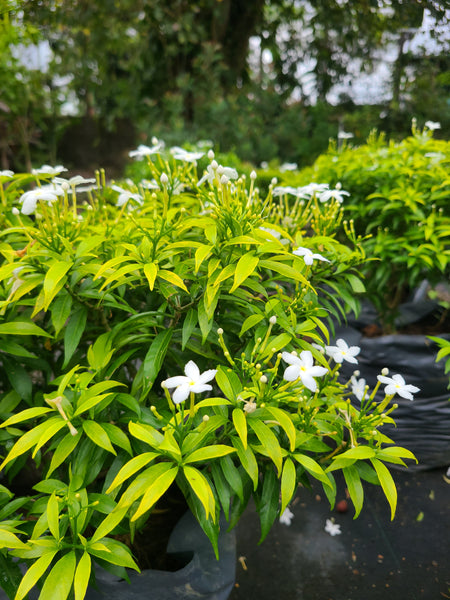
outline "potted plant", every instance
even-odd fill
[[[211,151],[207,157],[178,148],[167,153],[156,139],[151,147],[138,147],[134,157],[147,161],[148,179],[107,184],[102,171],[95,182],[64,177],[64,167],[44,167],[27,174],[1,173],[0,360],[1,463],[0,566],[10,577],[0,579],[10,598],[21,600],[34,589],[41,600],[90,597],[102,581],[98,565],[124,581],[145,566],[145,542],[158,515],[178,506],[180,497],[199,524],[217,556],[220,529],[235,526],[251,497],[255,500],[261,523],[261,540],[292,499],[298,484],[317,479],[333,506],[336,490],[333,471],[342,470],[358,516],[363,504],[363,481],[382,486],[394,516],[396,501],[395,483],[385,463],[397,464],[414,457],[410,451],[397,446],[380,431],[395,407],[390,393],[379,403],[371,402],[380,382],[357,410],[350,402],[351,386],[338,383],[339,368],[316,346],[328,338],[329,316],[344,311],[361,284],[356,271],[366,257],[350,227],[345,245],[336,238],[336,226],[343,218],[339,202],[291,204],[274,197],[272,185],[267,196],[260,197],[253,172],[247,181],[231,168],[219,166]],[[197,173],[198,160],[206,161],[205,173]],[[130,578],[139,587],[140,575]]]
[[[314,165],[288,181],[297,190],[312,178],[319,182],[326,181],[331,189],[317,191],[318,199],[334,194],[343,202],[345,218],[352,220],[356,233],[362,237],[361,243],[370,259],[361,268],[365,288],[363,309],[357,319],[350,315],[347,320],[349,327],[341,327],[336,334],[348,342],[361,347],[359,370],[366,381],[373,384],[380,369],[387,364],[408,376],[408,380],[422,389],[413,404],[403,398],[397,412],[397,429],[389,432],[397,442],[413,449],[419,461],[419,468],[442,466],[450,462],[450,406],[448,400],[447,381],[443,365],[434,363],[438,348],[433,338],[438,335],[450,340],[449,300],[450,246],[450,216],[448,211],[450,184],[448,165],[450,158],[450,142],[433,138],[433,131],[439,124],[428,122],[421,131],[414,121],[412,135],[399,143],[387,143],[384,137],[373,134],[365,145],[357,148],[346,146],[339,150],[332,146]],[[347,368],[344,376],[351,376],[351,370]]]

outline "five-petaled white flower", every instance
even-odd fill
[[[190,393],[199,393],[211,390],[212,386],[206,383],[215,378],[217,370],[213,369],[201,373],[197,365],[191,360],[184,367],[185,376],[177,376],[171,377],[163,382],[163,386],[167,388],[176,388],[173,394],[172,399],[175,404],[183,402],[189,397]]]
[[[313,253],[309,248],[299,247],[293,251],[293,255],[302,256],[306,265],[312,265],[314,260],[324,261],[327,262],[331,262],[325,258],[321,255],[317,253]]]
[[[0,178],[11,178],[14,176],[14,172],[10,170],[3,170],[1,171],[0,172]]]
[[[199,186],[207,180],[212,185],[216,179],[218,182],[223,175],[228,179],[237,179],[239,175],[236,169],[229,167],[223,167],[222,165],[218,165],[215,160],[209,165],[207,165],[206,172],[203,176],[198,183]]]
[[[352,392],[360,402],[361,402],[363,398],[366,391],[366,382],[364,378],[359,379],[359,381],[353,374],[350,381],[352,388]]]
[[[158,154],[162,152],[164,146],[162,142],[158,142],[151,147],[144,145],[139,145],[137,149],[129,152],[129,158],[141,159],[147,156],[153,155],[154,154]]]
[[[186,162],[194,162],[198,160],[204,156],[205,152],[195,152],[189,151],[177,146],[175,146],[170,149],[171,154],[173,155],[174,159],[179,160]]]
[[[53,167],[49,165],[42,165],[40,168],[36,169],[32,169],[32,171],[31,171],[33,175],[54,175],[54,176],[58,175],[62,172],[67,171],[67,170],[68,169],[61,165],[56,165],[58,166]]]
[[[325,531],[328,533],[332,536],[340,535],[342,533],[340,527],[342,527],[338,524],[334,523],[331,519],[326,519]]]
[[[311,391],[315,392],[317,388],[317,384],[314,377],[320,377],[326,374],[329,370],[324,367],[314,365],[312,353],[308,349],[301,352],[299,357],[293,354],[286,352],[282,352],[282,359],[290,365],[286,369],[283,376],[286,381],[295,381],[300,378],[303,385]]]
[[[340,204],[344,202],[344,196],[350,196],[349,192],[341,190],[336,189],[332,190],[325,190],[319,194],[319,202],[324,203],[333,198]]]
[[[298,164],[296,163],[291,163],[285,162],[287,163],[283,163],[279,168],[280,172],[293,171],[297,170],[298,168]]]
[[[21,212],[26,215],[30,215],[34,213],[36,209],[38,201],[45,201],[49,203],[55,202],[58,198],[58,194],[56,190],[49,191],[48,189],[36,188],[36,189],[26,192],[21,196],[19,200],[22,204]]]
[[[289,526],[291,525],[291,522],[294,517],[294,513],[287,507],[280,516],[278,521],[282,524]]]
[[[425,127],[432,131],[441,128],[441,124],[438,122],[430,121],[430,120],[425,123]]]
[[[335,362],[340,364],[345,361],[356,364],[359,362],[355,357],[359,354],[361,349],[357,346],[353,346],[349,347],[347,343],[342,339],[338,339],[336,342],[336,346],[326,346],[326,352]]]
[[[143,200],[142,196],[136,193],[133,193],[120,187],[121,186],[113,185],[110,187],[115,191],[119,192],[119,195],[116,204],[117,207],[121,207],[125,204],[130,200],[132,200],[141,205],[143,204]]]
[[[384,391],[386,395],[390,395],[397,394],[402,397],[406,399],[413,400],[413,394],[419,392],[420,388],[410,384],[406,384],[404,378],[400,374],[396,374],[391,377],[387,377],[383,375],[378,375],[377,378],[381,383],[386,384]]]
[[[289,194],[298,197],[302,197],[299,193],[299,188],[294,187],[290,186],[276,186],[273,190],[273,192],[272,192],[274,196],[281,196],[285,194]]]
[[[329,189],[329,185],[326,183],[320,183],[312,182],[305,186],[298,188],[298,192],[300,195],[300,197],[306,198],[310,197],[314,195],[320,194]]]

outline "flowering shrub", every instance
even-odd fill
[[[429,121],[422,132],[413,125],[413,135],[398,143],[387,143],[383,136],[372,135],[366,145],[356,148],[345,146],[341,149],[331,146],[328,152],[320,156],[314,166],[284,179],[291,187],[303,186],[312,180],[329,183],[331,187],[340,185],[351,194],[343,203],[345,218],[353,220],[356,233],[364,237],[362,244],[367,254],[372,260],[363,266],[367,293],[385,324],[392,326],[399,305],[425,278],[432,285],[448,280],[450,260],[450,216],[448,211],[450,192],[450,142],[432,139],[433,131],[437,124]]]
[[[277,517],[285,512],[299,485],[318,479],[332,506],[336,495],[335,471],[342,471],[358,516],[363,504],[363,481],[382,486],[394,516],[396,489],[386,463],[404,464],[402,458],[414,458],[408,450],[396,446],[381,432],[382,423],[391,422],[393,389],[380,404],[372,402],[380,381],[372,392],[362,389],[360,411],[350,404],[353,381],[345,385],[337,381],[341,362],[357,362],[357,350],[341,341],[329,347],[327,316],[356,308],[355,293],[363,289],[356,271],[365,258],[349,223],[345,245],[335,238],[336,223],[342,222],[342,207],[334,198],[289,201],[287,195],[271,186],[268,195],[260,198],[254,173],[243,179],[235,169],[218,165],[210,151],[204,173],[197,174],[197,161],[206,158],[178,148],[167,154],[156,139],[151,147],[139,147],[134,157],[148,162],[149,178],[107,185],[102,172],[95,181],[62,177],[64,167],[44,167],[29,174],[1,173],[0,359],[1,473],[0,568],[9,575],[0,579],[10,596],[20,600],[39,582],[41,599],[83,597],[94,576],[93,561],[126,579],[126,568],[138,569],[130,548],[123,543],[145,528],[157,503],[177,485],[217,552],[220,510],[234,527],[252,496],[259,511],[262,540]],[[18,571],[17,559],[29,567],[24,576]]]

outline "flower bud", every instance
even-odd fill
[[[214,159],[215,155],[214,151],[211,149],[210,149],[207,154],[208,159],[211,161]]]
[[[162,173],[160,177],[160,181],[163,186],[167,185],[169,181],[167,174],[163,173]]]
[[[224,331],[221,327],[217,329],[218,336],[219,335],[223,335]]]
[[[253,169],[250,174],[250,179],[254,181],[257,177],[257,175],[255,171]]]
[[[272,316],[271,316],[269,320],[270,324],[275,325],[277,321],[277,317],[274,315]]]
[[[389,369],[385,367],[385,368],[382,369],[381,373],[383,376],[387,376],[389,373]]]
[[[155,136],[154,135],[151,139],[152,146],[153,145],[157,145],[159,141],[157,137]]]
[[[267,376],[263,375],[261,376],[259,381],[264,384],[266,384],[268,381]]]
[[[214,159],[211,163],[211,168],[214,170],[218,169],[219,164],[218,166],[217,160],[216,162]]]
[[[229,180],[229,178],[224,175],[222,175],[220,179],[220,183],[223,185],[224,185],[228,184]]]
[[[18,214],[19,216],[20,212],[18,208],[17,207],[13,207],[12,210],[12,214],[17,216]]]

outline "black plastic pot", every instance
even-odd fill
[[[211,543],[191,513],[187,512],[177,524],[170,538],[167,550],[169,554],[189,556],[186,566],[176,571],[143,570],[140,574],[130,571],[130,583],[118,579],[104,570],[96,570],[98,589],[89,588],[85,600],[227,600],[234,586],[235,581],[236,547],[234,530],[226,533],[226,521],[221,522],[221,533],[219,537],[219,561],[216,560]],[[39,592],[34,590],[29,595],[31,600],[38,598]],[[6,600],[6,595],[0,589],[0,600]]]
[[[363,336],[362,330],[370,321],[374,314],[369,309],[365,310],[358,320],[353,321],[350,326],[336,326],[336,339],[342,338],[350,345],[357,345],[362,349],[358,357],[358,365],[343,363],[341,370],[342,380],[348,380],[355,369],[360,370],[360,377],[364,378],[372,390],[383,367],[389,368],[389,376],[398,373],[403,376],[407,384],[411,384],[420,388],[420,392],[416,393],[412,402],[395,395],[393,402],[399,405],[392,415],[397,426],[386,424],[382,431],[399,445],[405,447],[414,453],[419,462],[418,465],[411,464],[410,469],[421,470],[436,468],[450,465],[450,403],[449,376],[444,371],[444,361],[435,363],[439,347],[425,335],[394,334],[370,338]],[[404,323],[410,323],[422,317],[428,311],[421,302],[407,304],[400,317]],[[384,397],[382,385],[374,399],[381,401]],[[450,339],[450,334],[438,334],[445,339]],[[354,404],[358,407],[359,401],[354,398]]]

